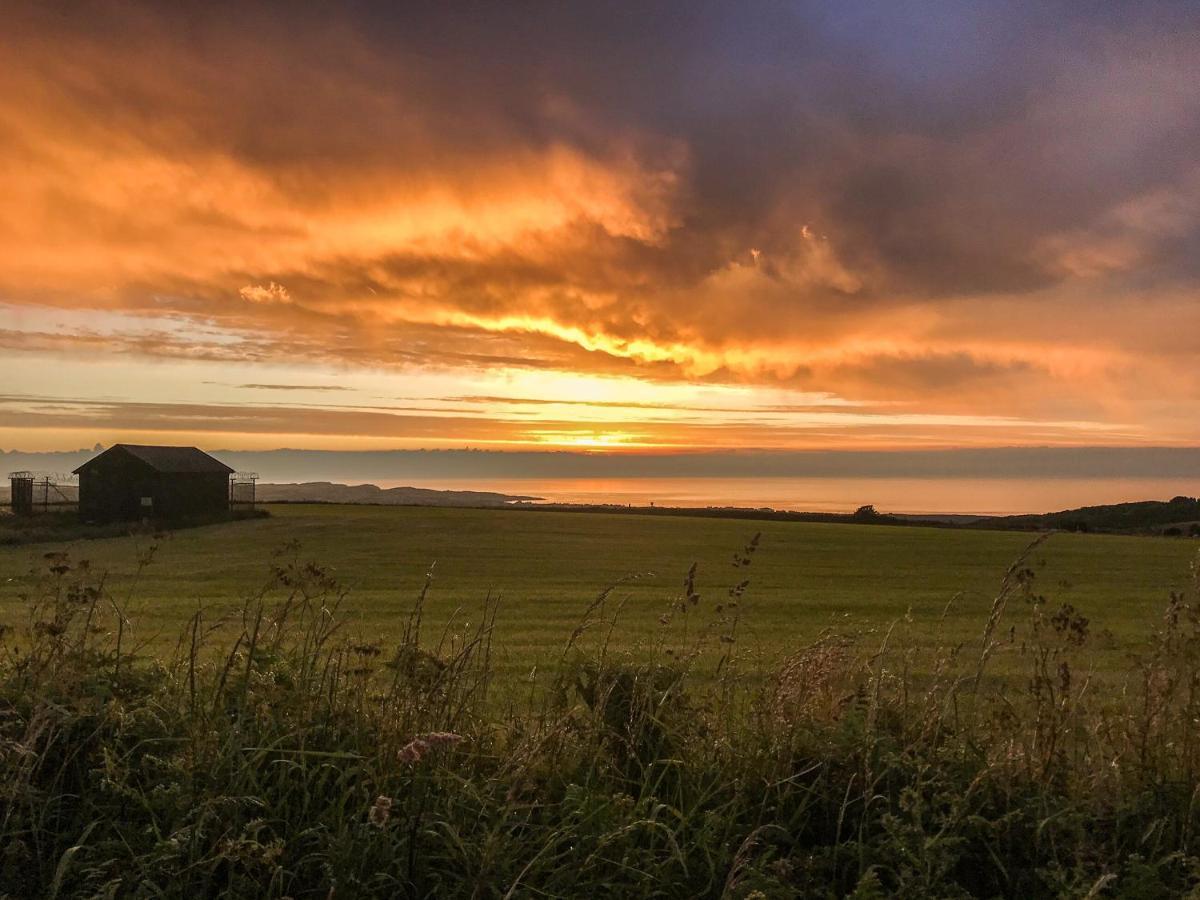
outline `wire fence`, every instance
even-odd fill
[[[10,473],[10,507],[13,514],[27,516],[56,511],[70,511],[78,509],[78,480],[74,474],[19,471]]]

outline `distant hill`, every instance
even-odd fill
[[[295,484],[281,484],[261,483],[257,486],[256,496],[262,502],[315,502],[361,504],[442,506],[501,506],[520,501],[536,501],[539,497],[478,491],[435,490],[412,487],[381,488],[372,484],[349,485],[326,482],[307,482]]]
[[[967,523],[967,527],[1013,530],[1058,530],[1086,532],[1200,534],[1200,499],[1178,496],[1168,501],[1144,501],[1080,508],[1043,514],[990,517]]]

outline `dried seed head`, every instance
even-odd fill
[[[382,828],[386,826],[390,818],[392,803],[392,799],[383,795],[379,795],[376,799],[368,812],[368,823],[372,826],[378,828]]]

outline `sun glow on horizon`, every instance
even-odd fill
[[[530,431],[529,437],[541,443],[555,447],[591,449],[638,448],[660,447],[664,445],[643,440],[641,435],[622,432],[602,431]]]

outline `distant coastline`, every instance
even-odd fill
[[[902,514],[877,511],[873,506],[864,506],[853,512],[824,512],[727,505],[690,506],[549,502],[537,496],[478,491],[450,491],[405,487],[381,488],[375,485],[347,485],[319,482],[296,484],[260,484],[258,497],[262,502],[315,503],[427,506],[440,506],[656,516],[751,519],[750,520],[1014,530],[1060,530],[1082,532],[1160,534],[1183,537],[1200,537],[1200,500],[1180,495],[1166,501],[1151,500],[1092,506],[1031,515],[995,516],[959,514]]]
[[[260,483],[257,487],[257,499],[263,502],[307,502],[390,505],[453,506],[489,507],[509,505],[520,502],[534,502],[543,499],[537,496],[484,491],[441,490],[406,486],[382,488],[374,484],[361,484],[351,485],[327,482],[303,482],[299,483]]]

